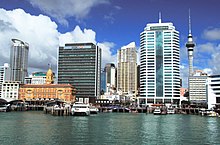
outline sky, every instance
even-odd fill
[[[220,74],[220,41],[220,1],[218,0],[64,0],[0,0],[0,64],[9,63],[10,49],[12,43],[11,39],[16,38],[29,43],[29,51],[28,68],[29,74],[36,71],[46,71],[48,68],[48,63],[51,63],[54,71],[57,72],[57,56],[59,46],[63,46],[67,43],[82,42],[91,42],[99,45],[102,49],[102,68],[107,63],[117,63],[117,52],[121,47],[126,46],[132,42],[135,42],[138,52],[140,44],[140,34],[144,29],[147,23],[158,23],[159,12],[161,12],[162,18],[162,22],[172,22],[180,34],[180,70],[183,81],[183,87],[187,87],[188,65],[188,61],[187,50],[184,43],[187,43],[189,8],[191,12],[191,25],[193,38],[196,44],[194,51],[194,70],[198,69],[202,70],[210,75],[216,74]]]

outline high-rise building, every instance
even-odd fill
[[[179,31],[175,30],[175,26],[171,22],[167,23],[161,23],[161,16],[159,19],[159,23],[151,23],[147,24],[143,31],[140,35],[140,96],[138,99],[138,104],[149,105],[157,103],[174,104],[179,104],[180,96],[180,59],[179,36]]]
[[[2,66],[0,66],[0,83],[3,83],[5,81],[9,81],[10,79],[10,67],[8,63],[4,63],[4,65]]]
[[[96,45],[92,43],[71,43],[69,44],[65,44],[65,46],[63,47],[59,47],[58,68],[58,83],[61,84],[70,84],[74,86],[76,90],[76,98],[81,102],[95,102],[96,97],[100,96],[101,86],[101,80],[100,82],[101,74],[101,48]]]
[[[210,75],[212,76],[208,76],[207,81],[207,95],[208,109],[209,109],[213,108],[217,103],[219,106],[220,102],[220,75]]]
[[[114,64],[113,63],[109,63],[105,65],[106,80],[106,88],[107,86],[106,91],[108,92],[111,90],[109,89],[114,89],[116,86],[116,69]]]
[[[117,70],[117,90],[122,92],[124,94],[134,94],[136,98],[137,90],[137,54],[136,47],[134,42],[133,42],[128,45],[123,47],[118,51],[117,56],[118,69]]]
[[[5,81],[9,81],[10,79],[10,68],[8,63],[6,63],[2,66],[0,66],[0,97],[1,99],[2,85]]]
[[[191,102],[198,103],[206,103],[207,99],[206,98],[207,91],[206,90],[206,86],[207,78],[208,78],[207,74],[200,70],[196,70],[192,75],[194,76],[189,76],[189,89],[190,87],[189,94],[189,99]]]
[[[106,74],[105,69],[102,69],[101,72],[101,95],[103,95],[106,91],[107,86],[106,83]]]
[[[10,54],[10,58],[11,74],[11,81],[17,81],[23,84],[25,81],[25,77],[28,76],[28,70],[27,72],[28,64],[28,59],[29,45],[27,43],[17,39],[12,39],[13,44],[11,48]]]

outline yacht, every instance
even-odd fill
[[[77,102],[75,102],[72,107],[71,111],[72,115],[82,115],[89,116],[90,114],[90,105],[88,104]]]
[[[157,107],[158,108],[155,108],[153,113],[155,114],[153,115],[161,115],[161,109]]]
[[[167,108],[167,114],[175,114],[175,112],[174,108]]]

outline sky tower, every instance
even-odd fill
[[[193,52],[195,45],[194,41],[193,43],[193,38],[191,32],[191,22],[190,13],[190,9],[189,11],[189,28],[188,43],[187,41],[186,46],[188,51],[188,55],[189,69],[189,76],[192,76],[193,74]]]

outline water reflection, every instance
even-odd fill
[[[211,118],[194,115],[164,115],[157,116],[150,114],[147,115],[143,113],[141,114],[111,113],[102,113],[93,116],[79,117],[68,116],[66,117],[60,117],[43,114],[42,112],[12,112],[8,113],[0,113],[0,137],[0,144],[20,144],[24,145],[37,144],[50,144],[48,145],[71,144],[95,145],[122,144],[130,145],[163,144],[191,144],[195,145],[206,144],[220,144],[220,118]]]

